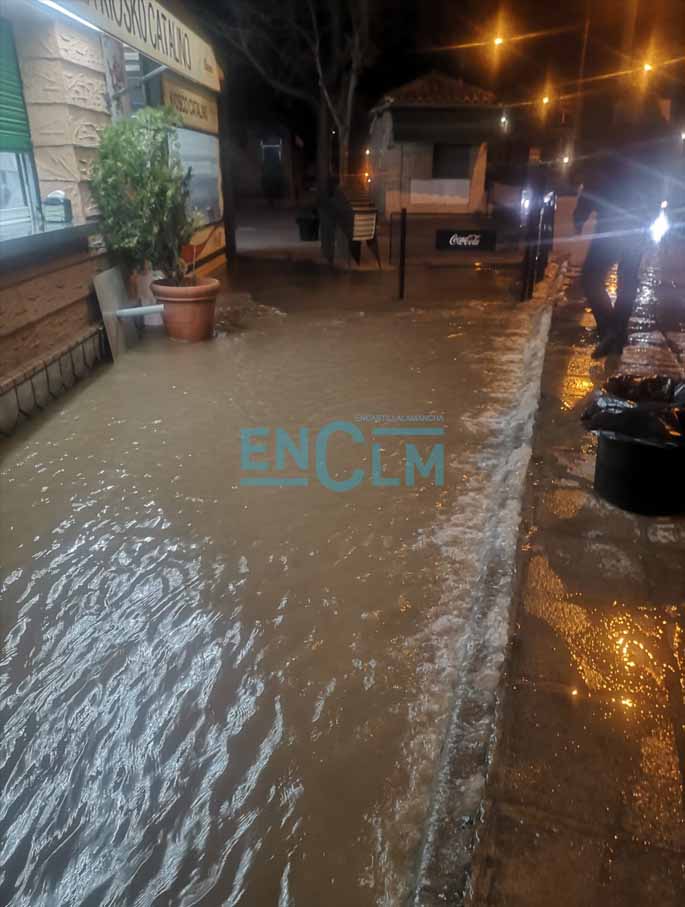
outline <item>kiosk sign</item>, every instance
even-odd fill
[[[219,91],[219,68],[212,47],[192,31],[182,22],[155,0],[61,0],[61,6],[159,63],[215,91]]]
[[[218,112],[218,106],[215,98],[196,90],[176,78],[165,74],[162,78],[162,93],[164,103],[170,106],[176,111],[185,127],[210,133],[215,135],[219,133]]]

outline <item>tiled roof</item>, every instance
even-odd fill
[[[471,105],[479,106],[495,104],[496,98],[493,92],[469,84],[460,79],[456,79],[438,71],[432,71],[427,75],[401,86],[385,95],[379,106],[391,105],[397,107],[447,107]]]

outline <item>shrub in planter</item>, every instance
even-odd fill
[[[164,319],[169,335],[177,339],[203,339],[213,334],[214,306],[219,285],[217,280],[197,278],[189,269],[181,254],[182,247],[188,244],[199,223],[189,203],[190,170],[185,170],[181,162],[175,130],[179,120],[170,108],[145,108],[129,118],[115,121],[104,131],[93,171],[93,194],[100,211],[100,224],[108,251],[132,274],[149,266],[162,272],[164,278],[151,284],[152,293],[164,303]]]

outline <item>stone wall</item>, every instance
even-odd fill
[[[0,380],[5,379],[20,371],[32,368],[35,363],[67,346],[96,320],[90,306],[93,276],[106,265],[106,257],[85,252],[22,267],[0,277]]]
[[[62,190],[71,201],[75,225],[98,214],[90,190],[90,175],[101,133],[110,120],[106,95],[105,64],[99,35],[60,16],[45,13],[27,4],[13,4],[11,17],[33,144],[36,169],[42,198],[55,190]]]
[[[30,416],[88,372],[102,356],[101,323],[91,305],[93,276],[108,265],[106,255],[84,252],[19,266],[11,272],[0,275],[0,434],[8,434],[22,419]]]

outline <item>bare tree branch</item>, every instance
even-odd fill
[[[318,111],[322,100],[337,131],[340,154],[341,177],[346,175],[350,134],[359,77],[374,56],[370,36],[371,7],[376,0],[228,0],[213,16],[216,30],[230,48],[278,92],[301,101]]]

